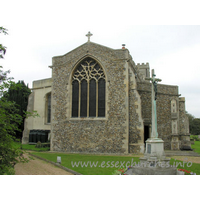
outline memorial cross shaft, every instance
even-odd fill
[[[155,138],[156,139],[158,138],[157,125],[157,115],[156,108],[157,92],[157,83],[163,81],[160,79],[154,77],[156,77],[154,69],[152,69],[152,77],[150,78],[146,78],[146,80],[150,80],[152,84],[152,123],[151,138]]]

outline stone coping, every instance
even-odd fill
[[[134,167],[126,171],[126,174],[129,175],[177,175],[177,168],[173,167],[166,168],[156,167]]]

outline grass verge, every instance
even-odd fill
[[[170,162],[170,166],[171,165],[175,166],[180,169],[184,169],[191,172],[196,173],[198,175],[200,175],[200,164],[190,162],[186,161],[186,162],[174,159],[171,158]],[[188,175],[187,173],[184,174]]]
[[[51,161],[56,162],[57,160],[57,156],[60,156],[62,161],[61,165],[68,168],[80,173],[84,175],[111,175],[116,172],[117,168],[118,169],[126,168],[126,164],[128,166],[134,163],[134,162],[138,163],[139,161],[139,157],[114,156],[106,155],[96,155],[74,154],[58,153],[38,152],[33,152],[33,154]],[[200,176],[200,164],[187,162],[185,163],[182,161],[174,159],[171,159],[170,164],[176,166],[180,169],[184,169],[195,173]],[[121,165],[123,162],[123,166]]]
[[[22,144],[22,149],[26,150],[39,151],[48,151],[51,149],[48,147],[36,148],[35,145],[26,144]]]
[[[13,144],[17,147],[22,149],[23,150],[40,151],[38,152],[43,151],[48,151],[51,149],[48,147],[36,148],[35,146],[37,145],[33,144],[29,145],[31,144],[22,144],[18,142],[16,142]]]
[[[57,156],[60,156],[62,161],[61,165],[68,168],[85,175],[111,175],[113,174],[115,170],[122,168],[126,168],[126,164],[127,166],[131,165],[131,162],[137,162],[139,161],[139,157],[132,157],[120,156],[100,155],[94,155],[76,154],[56,153],[35,152],[31,153],[51,161],[56,162],[57,162]]]
[[[194,151],[195,152],[199,154],[200,154],[200,141],[195,141],[193,146],[192,144],[191,147]]]

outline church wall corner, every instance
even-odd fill
[[[135,75],[130,67],[129,68],[129,152],[132,153],[143,153],[144,149],[144,124],[142,116],[141,102],[141,98],[140,95],[137,90],[137,82],[135,76]]]

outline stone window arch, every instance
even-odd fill
[[[105,107],[106,91],[106,87],[105,74],[103,69],[97,61],[92,58],[88,57],[87,57],[78,64],[73,73],[72,80],[72,107],[71,112],[72,110],[71,116],[76,118],[95,117],[105,117]]]

